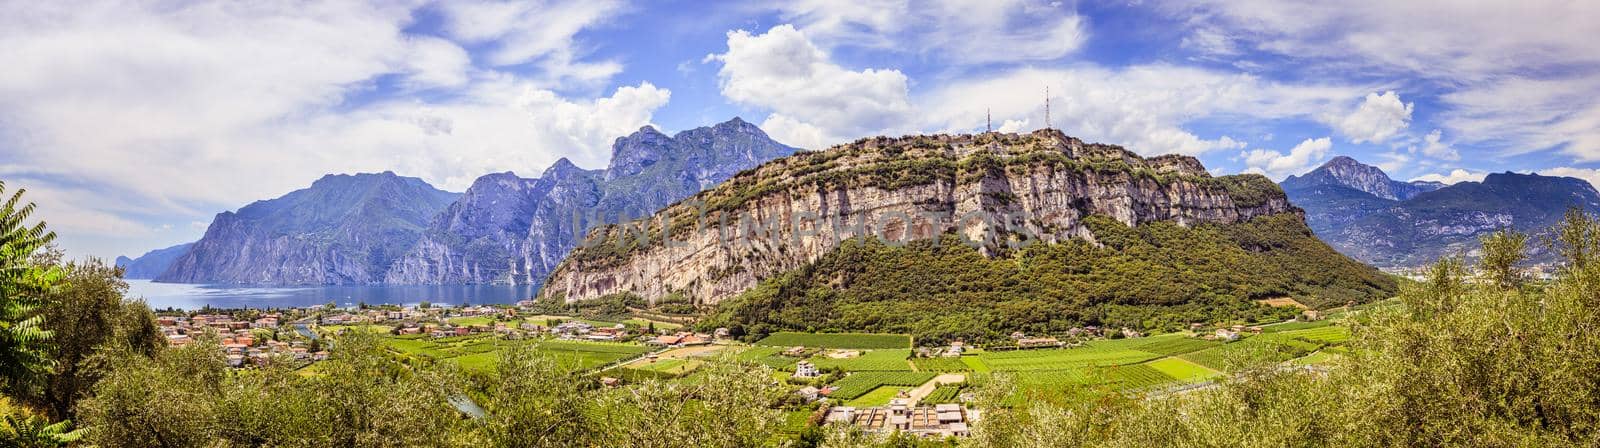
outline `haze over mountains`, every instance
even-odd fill
[[[1580,207],[1591,212],[1600,211],[1600,195],[1590,183],[1576,178],[1512,173],[1492,173],[1480,182],[1463,182],[1447,186],[1436,183],[1393,181],[1377,167],[1365,165],[1347,157],[1337,157],[1303,176],[1291,176],[1280,184],[1292,202],[1306,210],[1307,222],[1318,236],[1343,253],[1378,267],[1419,267],[1448,255],[1476,256],[1479,236],[1504,228],[1535,233],[1556,224],[1570,207]],[[1552,256],[1539,244],[1528,245],[1534,261],[1546,261]]]
[[[773,141],[755,125],[737,119],[668,136],[648,126],[614,142],[611,162],[605,170],[585,170],[562,158],[537,178],[521,178],[510,172],[482,175],[462,194],[440,191],[419,179],[388,174],[328,175],[308,188],[217,215],[200,242],[149,253],[134,261],[120,256],[118,262],[143,277],[166,282],[274,285],[540,283],[591,225],[645,215],[763,162],[798,151]]]

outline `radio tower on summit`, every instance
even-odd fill
[[[1052,127],[1050,115],[1050,96],[1048,86],[1045,86],[1045,106],[1044,113],[1045,129],[1049,129]]]

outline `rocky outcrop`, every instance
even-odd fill
[[[507,172],[482,177],[426,229],[423,237],[384,275],[385,282],[399,284],[513,283],[538,285],[555,268],[592,226],[644,216],[766,161],[794,153],[796,149],[774,142],[757,127],[737,118],[724,123],[693,129],[668,136],[649,126],[614,141],[610,165],[604,170],[584,170],[563,158],[535,179],[523,179]]]
[[[204,236],[155,280],[163,282],[286,285],[368,284],[380,282],[393,261],[416,242],[429,221],[455,199],[457,194],[439,190],[416,178],[402,177],[388,173],[325,176],[308,187],[271,200],[258,201],[233,212],[220,213],[213,219]]]
[[[193,243],[186,243],[150,251],[136,258],[130,258],[120,255],[115,261],[115,265],[124,269],[124,279],[153,279],[165,272],[175,260],[188,252]]]
[[[1024,244],[1056,242],[1068,238],[1094,239],[1082,223],[1090,215],[1105,215],[1130,226],[1166,220],[1186,226],[1240,223],[1259,216],[1298,213],[1276,185],[1258,175],[1211,177],[1196,159],[1181,155],[1144,159],[1120,147],[1085,143],[1050,129],[1024,135],[993,134],[867,139],[819,152],[805,153],[770,162],[659,212],[651,218],[598,229],[553,272],[540,295],[573,301],[592,299],[615,293],[633,293],[652,300],[677,292],[709,305],[738,294],[766,277],[804,267],[851,238],[876,237],[895,244],[955,233],[987,255],[997,255]]]

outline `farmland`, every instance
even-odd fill
[[[535,344],[539,351],[547,354],[564,368],[578,370],[591,369],[643,354],[648,351],[647,347],[632,344],[552,340],[530,341],[510,341],[498,340],[491,336],[479,335],[474,336],[427,339],[415,336],[385,337],[384,342],[388,348],[398,356],[453,363],[465,369],[484,371],[491,370],[498,361],[498,347],[507,344]]]
[[[756,343],[755,345],[792,347],[796,346],[837,349],[910,349],[910,336],[891,334],[844,333],[813,333],[779,332],[770,335]]]
[[[896,350],[874,350],[861,352],[855,357],[837,358],[824,355],[814,356],[811,360],[819,369],[836,368],[846,371],[909,371],[913,369],[907,359],[910,355],[910,349],[900,349]]]
[[[851,374],[834,384],[837,388],[830,397],[847,400],[857,398],[883,386],[892,386],[913,387],[921,385],[934,378],[935,374],[919,372],[860,372]]]

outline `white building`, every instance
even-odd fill
[[[803,360],[796,363],[796,370],[793,376],[796,378],[815,378],[821,375],[820,373],[814,364]]]

